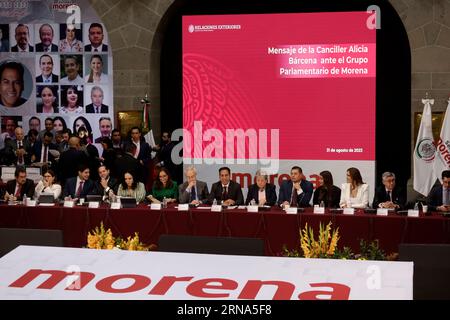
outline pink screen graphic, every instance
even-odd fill
[[[183,55],[183,127],[192,133],[192,144],[200,144],[201,148],[184,149],[184,156],[188,158],[206,157],[203,152],[213,141],[205,132],[210,129],[221,132],[225,140],[227,129],[254,129],[257,134],[262,128],[268,131],[268,144],[272,143],[270,130],[279,129],[279,160],[375,160],[375,127],[376,35],[375,30],[367,28],[368,12],[339,12],[334,13],[264,14],[242,15],[184,16],[182,25]],[[210,153],[213,157],[227,158],[226,142],[221,145],[224,152]],[[246,150],[246,159],[255,156]]]

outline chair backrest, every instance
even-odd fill
[[[414,299],[450,299],[450,244],[399,244],[399,261],[414,261],[413,291],[413,295]]]
[[[62,230],[26,229],[0,228],[0,257],[15,249],[17,247],[21,245],[49,246],[54,246],[63,247],[63,234]]]
[[[160,235],[158,243],[158,251],[194,253],[217,254],[239,255],[262,256],[264,255],[264,240],[255,238],[222,237],[187,236],[183,235]]]

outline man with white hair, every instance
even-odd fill
[[[21,127],[17,127],[15,130],[15,139],[11,139],[6,141],[5,146],[5,153],[9,163],[15,165],[29,165],[31,157],[31,148],[28,141],[24,139],[25,137],[25,133]]]
[[[179,203],[184,204],[182,203],[187,203],[197,205],[201,203],[205,203],[209,195],[207,184],[204,182],[197,180],[197,172],[194,166],[189,166],[185,171],[186,181],[179,186]]]
[[[406,201],[405,196],[400,188],[396,184],[396,178],[394,173],[390,172],[384,172],[382,175],[382,185],[376,188],[374,197],[372,205],[373,208],[377,208],[398,209],[404,208]]]
[[[247,195],[246,201],[246,205],[249,205],[254,199],[255,204],[261,206],[265,205],[267,206],[271,206],[275,205],[277,201],[277,197],[275,187],[273,184],[268,183],[268,175],[264,171],[258,170],[255,175],[256,183],[252,184],[249,188]]]

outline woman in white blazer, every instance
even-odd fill
[[[53,193],[55,199],[58,199],[61,194],[62,189],[61,185],[54,183],[56,178],[55,175],[54,171],[49,169],[44,173],[43,178],[36,186],[35,189],[35,197],[38,198],[43,193]]]
[[[360,171],[356,168],[351,167],[347,171],[347,183],[342,184],[341,190],[340,207],[343,208],[364,208],[368,207],[369,203],[369,188],[368,184],[364,183],[361,176]]]

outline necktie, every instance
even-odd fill
[[[82,179],[82,182],[81,180],[78,188],[76,192],[76,198],[79,198],[81,194],[83,187],[84,182]]]
[[[291,196],[290,205],[291,206],[297,206],[297,193],[295,188],[293,187]]]
[[[196,198],[196,189],[194,185],[191,189],[190,198],[191,203],[192,201],[196,200],[197,196]]]
[[[20,155],[18,158],[18,164],[23,164],[23,155]],[[18,149],[22,149],[23,148],[22,141],[18,141]]]
[[[98,106],[96,106],[96,113],[100,113],[100,107]]]
[[[15,194],[15,197],[18,198],[20,197],[21,193],[22,186],[19,184],[17,188],[17,190]]]
[[[44,80],[44,83],[50,83],[50,78],[48,78]]]
[[[388,199],[390,201],[392,201],[392,196],[391,191],[387,191]]]
[[[98,49],[96,48],[95,47],[94,52],[98,52]]]
[[[224,201],[228,199],[228,197],[227,186],[223,186],[222,200],[224,200]]]
[[[48,150],[48,146],[44,146],[43,157],[43,161],[41,162],[46,163],[47,161],[47,156]]]

